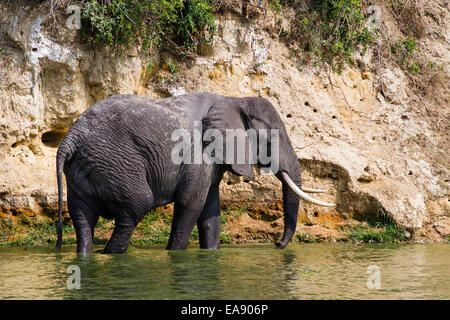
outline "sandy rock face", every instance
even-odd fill
[[[381,69],[379,77],[379,81],[381,92],[388,101],[394,104],[401,104],[407,100],[407,95],[405,91],[406,79],[404,73],[400,69],[396,68],[397,69]]]
[[[340,75],[314,67],[299,68],[289,57],[289,48],[269,35],[272,21],[252,24],[230,16],[217,17],[218,34],[209,49],[208,56],[200,56],[181,71],[177,83],[166,86],[164,93],[156,83],[159,73],[148,70],[149,60],[162,66],[165,58],[157,53],[145,54],[138,51],[116,57],[107,51],[92,51],[75,42],[65,43],[52,38],[43,26],[43,17],[30,9],[23,8],[13,13],[3,6],[0,30],[0,46],[7,51],[0,59],[0,219],[15,221],[20,214],[35,217],[54,217],[57,200],[55,168],[55,156],[58,144],[77,117],[93,103],[114,94],[127,93],[158,97],[201,91],[208,91],[231,96],[259,96],[270,100],[283,119],[303,169],[303,181],[306,186],[328,189],[328,193],[315,196],[323,200],[337,203],[337,208],[322,208],[302,203],[300,211],[307,215],[330,214],[346,217],[368,217],[382,211],[406,228],[417,229],[433,219],[434,228],[444,234],[449,231],[446,222],[436,222],[432,212],[441,216],[450,215],[446,210],[429,210],[429,201],[448,198],[448,186],[436,173],[439,169],[430,157],[436,150],[435,133],[425,117],[418,114],[409,102],[407,80],[401,70],[387,67],[376,74],[370,63],[370,51],[364,68],[346,67]],[[222,200],[247,203],[281,202],[281,184],[274,176],[258,174],[253,182],[227,173],[221,185]],[[435,201],[433,208],[442,207]],[[65,30],[69,34],[77,31]]]

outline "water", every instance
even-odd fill
[[[163,247],[131,248],[128,255],[106,255],[95,253],[85,257],[77,255],[74,247],[67,247],[58,253],[52,248],[0,248],[0,299],[7,299],[450,299],[450,246],[446,244],[436,244],[353,246],[315,244],[301,245],[290,244],[285,250],[276,250],[270,243],[265,245],[223,246],[220,250],[210,251],[193,248],[183,252],[167,252]],[[67,288],[67,280],[70,276],[66,269],[71,265],[77,265],[81,269],[80,290]],[[368,289],[368,277],[375,276],[374,269],[368,273],[367,268],[372,265],[380,268],[380,288]],[[369,281],[373,288],[377,282]]]

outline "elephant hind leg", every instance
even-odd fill
[[[153,198],[149,193],[148,197],[142,198],[142,201],[136,200],[130,203],[126,203],[118,204],[111,207],[115,208],[115,225],[113,233],[106,246],[105,245],[104,253],[126,253],[128,248],[133,231],[153,205]]]
[[[111,202],[108,207],[111,216],[115,217],[115,227],[112,235],[105,247],[103,253],[111,254],[112,253],[126,253],[129,245],[132,234],[137,225],[154,205],[154,198],[153,193],[149,187],[138,187],[134,190],[130,190],[122,194],[123,199],[129,199],[121,203]],[[137,186],[143,186],[146,184],[137,182]]]
[[[95,226],[98,220],[99,216],[94,204],[90,204],[88,200],[84,200],[75,193],[72,188],[68,187],[68,204],[69,214],[71,218],[76,232],[77,244],[77,252],[83,253],[87,253],[93,251],[93,238]]]
[[[126,253],[129,245],[132,234],[139,221],[133,218],[126,214],[123,214],[115,218],[115,225],[113,233],[106,246],[103,252],[108,254],[115,253]]]

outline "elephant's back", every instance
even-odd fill
[[[98,102],[85,111],[80,117],[83,127],[87,125],[94,128],[103,128],[110,125],[120,125],[128,130],[131,126],[135,127],[135,122],[139,120],[145,120],[148,126],[156,126],[160,124],[169,124],[173,122],[177,123],[184,118],[182,117],[183,110],[177,108],[176,104],[167,103],[163,104],[161,99],[155,99],[134,95],[116,95]]]
[[[145,185],[152,181],[160,181],[162,176],[168,173],[157,169],[163,167],[163,164],[171,163],[170,158],[171,133],[175,130],[186,125],[183,116],[174,109],[161,106],[156,103],[157,100],[133,95],[120,95],[103,100],[95,104],[83,113],[68,133],[70,139],[76,142],[74,154],[65,171],[68,176],[68,182],[87,193],[101,197],[118,198],[124,194],[135,194],[140,185]],[[164,170],[177,170],[169,165]]]
[[[85,111],[75,123],[67,135],[76,135],[78,140],[84,145],[96,144],[97,148],[99,144],[119,144],[125,142],[130,139],[150,139],[149,143],[155,140],[164,140],[166,143],[170,138],[170,133],[174,130],[190,126],[183,111],[174,104],[161,104],[162,99],[153,99],[136,95],[117,95],[98,102]]]

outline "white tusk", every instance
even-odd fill
[[[302,186],[300,189],[305,192],[310,193],[325,193],[326,191],[327,190],[319,189],[315,189],[304,187]]]
[[[327,207],[333,207],[336,205],[334,204],[328,203],[323,201],[317,200],[311,197],[295,185],[295,184],[286,172],[282,172],[282,176],[285,181],[294,193],[302,199],[311,203]]]

